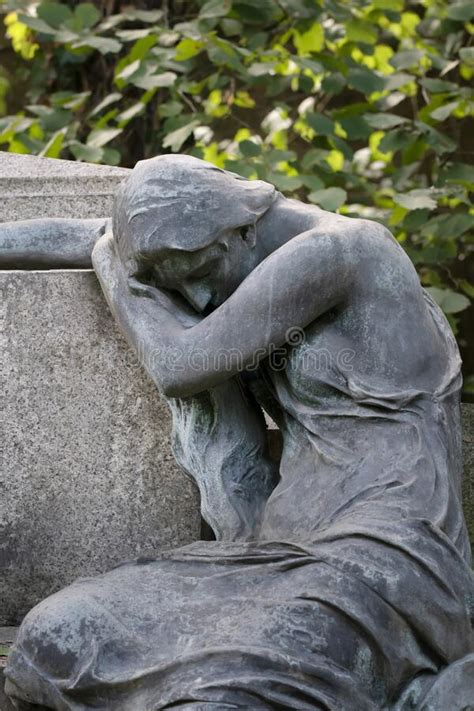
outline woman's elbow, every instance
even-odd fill
[[[168,371],[165,375],[161,374],[159,378],[153,378],[163,396],[170,399],[177,398],[184,398],[197,395],[213,388],[231,377],[230,375],[223,376],[216,372],[211,374],[200,371],[189,369],[190,370]]]
[[[154,378],[161,394],[168,399],[183,398],[198,394],[204,390],[208,389],[204,384],[197,382],[195,378],[186,377],[186,373],[180,372],[167,374],[159,379]]]
[[[170,399],[185,397],[186,395],[185,390],[180,382],[176,379],[167,379],[163,382],[157,384],[160,392],[165,398]]]

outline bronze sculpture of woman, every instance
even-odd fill
[[[246,180],[189,156],[164,156],[138,163],[117,194],[111,231],[105,232],[95,244],[92,261],[114,316],[173,411],[175,456],[200,487],[203,512],[218,538],[120,566],[102,576],[80,580],[36,606],[25,619],[7,668],[7,691],[21,709],[141,711],[235,709],[434,710],[467,708],[474,697],[473,585],[469,546],[460,502],[460,359],[455,341],[444,316],[421,287],[411,262],[387,230],[375,222],[347,218],[282,197],[269,183]],[[275,419],[283,434],[283,454],[277,469],[267,454],[263,409]],[[78,263],[87,260],[90,236],[86,236]]]

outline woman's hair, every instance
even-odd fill
[[[173,154],[161,156],[138,162],[127,179],[121,185],[115,199],[113,215],[113,233],[122,259],[131,254],[148,253],[164,247],[187,251],[196,251],[213,243],[223,231],[253,224],[266,212],[274,200],[276,192],[274,186],[259,180],[248,180],[237,175],[220,169],[209,163],[190,156]]]

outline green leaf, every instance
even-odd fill
[[[163,148],[170,148],[174,152],[178,152],[187,139],[190,137],[194,130],[200,123],[198,120],[194,120],[182,127],[173,131],[167,135],[163,142]]]
[[[341,118],[339,122],[348,135],[348,138],[352,140],[367,139],[372,132],[371,128],[362,116],[351,116],[349,117]]]
[[[234,71],[244,71],[244,67],[241,63],[239,55],[236,48],[229,41],[216,38],[214,39],[213,43],[207,46],[207,54],[212,63],[219,67],[226,67],[231,69]]]
[[[64,143],[64,139],[66,134],[66,129],[64,128],[52,134],[53,135],[42,150],[39,155],[50,158],[59,158],[61,153],[62,148]]]
[[[464,279],[461,279],[458,284],[465,293],[472,299],[474,299],[474,284],[471,283]]]
[[[226,37],[230,37],[242,34],[243,29],[243,25],[240,21],[228,18],[223,18],[220,23],[223,33]]]
[[[333,172],[338,172],[342,170],[344,166],[344,155],[341,151],[334,149],[329,152],[326,158],[326,161],[331,168]]]
[[[316,165],[319,167],[328,166],[325,164],[325,160],[329,152],[329,151],[323,149],[315,148],[305,152],[305,153],[302,159],[302,166],[304,170],[311,170],[312,167]]]
[[[116,37],[125,42],[131,42],[142,39],[146,39],[150,37],[150,30],[151,29],[147,28],[140,29],[120,30],[116,32]],[[162,35],[160,35],[160,44],[162,44]]]
[[[408,85],[413,82],[414,77],[406,72],[399,72],[388,75],[386,79],[385,89],[389,91],[393,91],[397,89],[401,89],[403,86]]]
[[[82,3],[75,7],[74,13],[75,17],[79,20],[81,27],[88,29],[97,24],[100,20],[102,15],[96,7],[91,3]]]
[[[407,213],[403,221],[403,226],[405,230],[411,231],[418,230],[421,226],[425,224],[428,219],[430,210],[424,209],[417,209]]]
[[[18,16],[18,20],[23,24],[37,32],[47,35],[55,36],[55,28],[52,27],[44,21],[37,17],[19,13]]]
[[[225,169],[247,178],[249,179],[253,177],[255,172],[255,167],[245,160],[235,160],[227,159],[224,165]]]
[[[124,123],[128,123],[130,120],[139,115],[142,114],[145,108],[145,104],[141,102],[137,102],[130,107],[119,114],[115,118],[116,122],[120,124]]]
[[[37,13],[38,17],[48,24],[51,27],[58,29],[66,22],[72,19],[72,13],[68,6],[65,4],[57,2],[41,2],[37,8]]]
[[[373,0],[373,7],[377,9],[386,10],[390,10],[396,12],[398,12],[404,9],[405,0]]]
[[[437,207],[437,203],[430,195],[430,191],[426,190],[413,190],[409,192],[401,194],[397,192],[394,196],[394,202],[408,210],[414,210],[426,208],[427,209],[434,209]]]
[[[459,55],[463,63],[470,67],[474,67],[474,47],[465,47],[460,49]]]
[[[293,42],[300,56],[304,56],[313,53],[321,52],[324,46],[324,31],[322,26],[318,23],[314,23],[308,31],[302,33],[297,30],[293,30]]]
[[[327,94],[338,94],[342,91],[346,84],[346,80],[343,74],[335,72],[330,74],[323,79],[322,86],[322,90]]]
[[[103,151],[101,148],[85,145],[78,142],[73,142],[69,147],[71,151],[77,160],[90,162],[93,163],[97,163],[101,161],[103,156]]]
[[[241,20],[251,25],[264,25],[277,19],[282,16],[281,11],[274,0],[249,0],[234,0],[233,5],[233,10]]]
[[[334,211],[340,207],[347,200],[347,194],[345,190],[335,187],[331,187],[329,188],[312,192],[308,195],[308,199],[312,202],[317,204],[324,209],[330,211]]]
[[[322,114],[318,113],[309,113],[304,116],[306,122],[318,135],[325,136],[332,135],[334,131],[335,125],[333,121],[327,117]]]
[[[152,32],[148,31],[148,35],[137,40],[134,44],[128,55],[123,59],[124,65],[136,60],[148,59],[150,49],[155,46],[158,40],[157,36]]]
[[[137,59],[124,67],[116,76],[115,79],[121,80],[127,82],[129,82],[132,77],[140,72],[143,74],[145,69],[139,59]]]
[[[325,188],[324,183],[319,176],[313,175],[302,175],[300,176],[304,186],[310,190],[316,192]]]
[[[426,222],[422,227],[421,232],[425,235],[431,235],[440,240],[451,239],[456,239],[466,232],[474,227],[474,216],[466,213],[455,213],[453,214],[447,214],[439,215]]]
[[[249,75],[256,77],[264,76],[268,75],[273,68],[275,63],[269,63],[256,62],[251,65],[247,70]]]
[[[336,149],[336,152],[341,153],[343,157],[349,161],[353,159],[354,152],[349,143],[338,136],[334,135],[329,138],[328,141],[332,148]]]
[[[435,287],[428,287],[426,290],[434,300],[440,306],[444,313],[449,314],[457,313],[466,309],[471,304],[468,298],[462,294],[456,293],[449,289],[442,289]]]
[[[373,44],[377,42],[378,35],[377,28],[373,25],[371,23],[360,20],[354,20],[346,23],[346,34],[347,40],[358,43]]]
[[[275,149],[270,151],[267,155],[268,160],[273,163],[278,163],[282,161],[293,162],[297,160],[297,156],[296,152],[292,151],[288,151]]]
[[[44,106],[29,106],[30,111],[41,117],[41,126],[47,131],[57,131],[69,125],[72,119],[72,115],[70,111],[58,108],[52,108]]]
[[[58,106],[75,111],[79,110],[84,105],[91,94],[90,90],[85,92],[76,93],[68,92],[56,92],[50,96],[52,105]]]
[[[399,70],[412,68],[417,66],[424,55],[422,51],[415,49],[409,50],[403,50],[395,54],[389,61],[389,62],[395,69]]]
[[[138,75],[135,79],[132,75],[130,81],[133,85],[143,89],[148,90],[173,86],[176,80],[177,76],[174,72],[163,72],[165,73],[153,74],[147,74],[143,76]]]
[[[386,130],[407,122],[407,119],[403,117],[397,116],[393,114],[377,113],[372,114],[366,114],[364,117],[365,121],[372,127],[378,129]]]
[[[4,656],[4,657],[9,655],[11,650],[9,649],[11,648],[3,645],[0,645],[0,656]]]
[[[306,19],[314,17],[318,15],[320,11],[316,3],[313,3],[312,0],[279,0],[280,7],[284,9],[288,16],[295,19]]]
[[[103,155],[101,160],[107,164],[112,165],[119,165],[121,159],[121,155],[119,151],[110,147],[106,147],[102,149],[101,148]]]
[[[474,166],[470,164],[460,163],[456,163],[440,171],[440,178],[441,182],[447,182],[451,183],[454,182],[474,184]]]
[[[294,191],[299,189],[303,184],[301,177],[297,176],[292,176],[281,173],[272,173],[267,179],[276,186],[278,190],[285,191]]]
[[[94,148],[100,148],[111,141],[115,138],[122,133],[123,129],[121,128],[114,129],[108,128],[103,129],[93,130],[89,135],[87,139],[87,146]]]
[[[420,84],[424,87],[429,91],[433,93],[451,93],[459,90],[458,85],[453,82],[438,79],[424,78],[420,80]]]
[[[102,54],[115,53],[119,52],[122,48],[122,43],[117,40],[112,38],[89,35],[73,44],[74,48],[79,48],[84,47],[96,49]]]
[[[157,22],[162,18],[163,14],[163,10],[144,10],[136,9],[132,7],[128,7],[123,13],[124,17],[129,20],[137,20],[144,23],[153,24]]]
[[[183,105],[178,101],[171,100],[164,103],[160,104],[158,111],[160,117],[164,118],[173,117],[179,115],[183,110]]]
[[[462,2],[454,3],[448,7],[447,12],[447,17],[451,19],[460,21],[464,22],[468,22],[474,18],[474,5],[471,0],[467,2]]]
[[[185,61],[199,54],[204,48],[204,42],[192,39],[187,38],[178,43],[175,49],[175,57],[174,57],[176,61]]]
[[[441,106],[430,113],[430,116],[436,120],[441,122],[447,119],[456,109],[459,105],[459,101],[455,101]]]
[[[239,143],[239,149],[245,157],[252,157],[257,156],[261,154],[261,146],[258,144],[250,140],[244,140]]]
[[[211,18],[222,17],[226,16],[229,12],[232,6],[231,0],[208,0],[201,9],[199,13],[199,19],[206,19]]]
[[[382,91],[385,85],[385,79],[371,70],[364,68],[350,69],[347,76],[348,85],[364,94],[370,94],[377,91]]]
[[[90,112],[89,117],[95,116],[110,105],[122,99],[122,94],[116,92],[112,92],[114,93],[109,94]]]
[[[403,130],[395,130],[387,133],[385,135],[380,142],[378,146],[379,150],[383,153],[391,152],[391,151],[395,152],[405,147],[407,142],[407,132]]]
[[[437,130],[433,127],[421,121],[416,121],[415,124],[416,128],[423,134],[428,145],[432,147],[435,152],[439,155],[456,150],[457,143],[451,138],[445,134]]]

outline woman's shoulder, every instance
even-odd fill
[[[320,210],[313,226],[305,233],[299,237],[309,241],[317,241],[322,247],[326,245],[340,255],[343,262],[360,277],[363,283],[371,282],[376,276],[391,274],[407,287],[411,284],[419,289],[419,280],[413,264],[406,253],[389,230],[382,224],[373,220],[362,218],[349,217]]]

